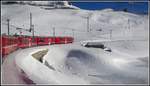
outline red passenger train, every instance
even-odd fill
[[[74,39],[75,38],[69,37],[46,37],[34,36],[36,37],[28,36],[10,36],[4,35],[6,36],[2,36],[1,39],[1,43],[2,47],[1,45],[2,53],[2,57],[4,57],[4,56],[9,54],[10,53],[18,49],[19,48],[26,48],[36,46],[46,45],[57,44],[63,44],[72,43]]]

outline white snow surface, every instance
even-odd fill
[[[35,83],[40,84],[144,84],[148,82],[147,80],[148,76],[148,66],[147,61],[143,61],[143,60],[147,60],[149,58],[137,58],[129,57],[122,55],[114,53],[110,53],[102,50],[100,49],[90,49],[84,48],[76,44],[72,45],[73,44],[69,44],[64,46],[60,45],[49,46],[45,46],[34,48],[27,49],[23,50],[17,54],[16,58],[16,63],[19,67],[19,68],[23,69],[30,79],[34,81]],[[44,49],[49,49],[49,52],[44,56],[44,60],[48,62],[48,64],[54,68],[50,68],[32,57],[31,54]]]
[[[35,35],[40,36],[52,36],[53,33],[52,28],[55,27],[56,31],[56,36],[73,36],[75,39],[75,43],[71,44],[59,45],[44,46],[25,49],[15,52],[14,52],[13,56],[15,59],[16,64],[19,68],[24,70],[28,77],[32,80],[37,84],[147,84],[148,82],[149,45],[149,28],[148,23],[149,23],[147,15],[140,15],[119,11],[113,11],[112,9],[108,9],[93,11],[84,10],[80,9],[57,9],[47,10],[43,9],[38,6],[23,5],[19,5],[13,4],[15,5],[2,5],[2,11],[1,15],[2,19],[2,33],[7,33],[7,30],[6,19],[10,17],[10,23],[16,26],[23,27],[22,24],[27,29],[29,29],[29,13],[32,12],[33,16],[33,23],[35,26]],[[108,52],[101,49],[91,48],[86,48],[79,44],[84,42],[99,42],[104,43],[107,47],[111,48],[112,52]],[[49,49],[48,53],[44,57],[44,63],[46,60],[52,68],[50,68],[42,63],[41,63],[32,57],[31,54],[38,51],[44,49]],[[91,31],[87,33],[86,17],[90,15],[90,27]],[[18,33],[15,28],[11,27],[11,34]],[[27,32],[23,32],[23,34],[28,35],[33,35]],[[110,39],[110,30],[112,30],[112,34]],[[98,31],[101,29],[103,31]]]

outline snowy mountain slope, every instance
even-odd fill
[[[28,5],[38,6],[51,7],[49,8],[60,9],[58,8],[63,9],[80,9],[78,7],[71,5],[72,4],[67,1],[3,1],[2,4],[7,5],[15,4]]]
[[[148,63],[149,53],[148,44],[149,38],[148,15],[143,15],[145,16],[119,11],[115,11],[108,9],[98,11],[94,11],[69,9],[56,9],[46,10],[38,6],[23,5],[19,5],[13,4],[15,5],[2,5],[2,14],[1,12],[2,22],[2,33],[7,33],[7,25],[3,23],[7,23],[5,19],[10,18],[11,20],[11,24],[22,27],[23,23],[26,29],[29,29],[29,13],[32,12],[33,16],[33,23],[35,26],[35,35],[44,36],[52,36],[53,31],[52,28],[55,27],[56,31],[56,36],[73,36],[75,39],[75,43],[68,45],[60,45],[31,48],[21,51],[15,55],[17,65],[27,73],[30,79],[34,81],[39,84],[45,83],[54,84],[117,84],[135,84],[133,83],[140,84],[147,83],[148,81],[147,77],[148,73]],[[42,49],[48,48],[49,50],[48,54],[44,57],[47,62],[51,65],[59,71],[54,71],[48,68],[44,65],[32,58],[30,55],[33,51],[37,52],[39,48]],[[104,42],[104,44],[112,49],[112,53],[107,52],[101,49],[87,48],[80,46],[79,42],[86,41],[91,41]],[[91,31],[87,33],[87,21],[86,17],[91,14],[90,21],[90,27]],[[11,27],[11,34],[14,34],[16,32],[15,28]],[[31,35],[31,33],[23,32],[23,34]],[[112,34],[110,39],[110,30],[112,30]],[[30,70],[31,65],[34,67]],[[54,76],[52,77],[46,75],[48,75]],[[77,80],[80,81],[73,82]],[[41,69],[39,72],[39,68]]]
[[[35,26],[35,31],[36,31],[35,35],[51,36],[52,34],[52,28],[55,27],[56,29],[56,35],[60,36],[63,35],[68,35],[72,36],[73,34],[72,29],[74,29],[74,36],[77,38],[82,35],[84,37],[88,36],[88,38],[90,38],[94,36],[102,36],[99,34],[105,34],[109,35],[110,31],[108,30],[112,29],[113,31],[112,33],[114,37],[123,36],[121,37],[126,37],[131,36],[129,37],[136,36],[134,35],[149,37],[147,36],[148,28],[148,21],[147,17],[142,16],[130,13],[120,12],[103,10],[101,11],[94,11],[80,10],[62,9],[64,10],[58,9],[50,10],[40,9],[40,7],[38,7],[27,5],[2,5],[2,22],[6,23],[6,18],[10,18],[12,23],[14,25],[22,27],[23,24],[24,26],[24,27],[28,29],[29,27],[29,13],[32,12],[33,16],[33,23]],[[87,30],[87,19],[84,17],[86,17],[90,14],[91,14],[90,23],[90,29],[92,30],[90,33],[90,34],[86,32]],[[6,25],[3,25],[2,23],[2,32],[5,33],[7,32]],[[14,33],[14,29],[13,27],[11,31],[13,35]],[[102,29],[102,31],[96,31],[100,29]],[[24,32],[23,32],[23,34],[28,34]],[[130,27],[130,29],[129,31],[128,27]],[[109,37],[107,36],[106,36],[104,37]]]

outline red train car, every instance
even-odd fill
[[[59,37],[60,39],[60,43],[58,44],[67,44],[67,38],[65,37]]]
[[[31,37],[31,46],[37,46],[38,42],[38,37]]]
[[[73,43],[74,40],[73,37],[65,37],[66,39],[66,43]]]
[[[49,37],[38,37],[37,40],[37,44],[40,45],[47,45],[51,42],[49,42]]]
[[[72,43],[73,42],[73,38],[71,37],[55,37],[55,44],[63,44]]]
[[[49,44],[55,44],[55,38],[53,37],[49,37]]]
[[[60,44],[61,42],[61,38],[59,37],[55,37],[55,44]]]
[[[21,48],[25,48],[33,46],[32,45],[32,38],[30,37],[21,36],[19,37],[18,38],[18,47]]]
[[[16,50],[18,47],[17,45],[18,41],[17,37],[9,36],[2,36],[2,56],[4,56]]]

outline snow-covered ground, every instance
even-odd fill
[[[2,5],[2,11],[1,15],[2,19],[2,34],[7,32],[6,18],[10,18],[10,24],[21,27],[29,28],[29,15],[31,11],[33,15],[33,23],[35,26],[35,35],[44,36],[53,36],[53,26],[56,30],[56,36],[73,36],[75,39],[75,43],[66,45],[57,45],[37,47],[21,50],[17,50],[19,51],[13,53],[13,56],[8,56],[8,59],[14,57],[13,61],[8,62],[4,61],[6,65],[7,64],[11,63],[15,60],[16,64],[19,68],[24,70],[27,75],[34,83],[41,84],[147,84],[148,82],[149,45],[149,36],[148,15],[140,15],[119,11],[113,11],[112,9],[108,9],[96,11],[91,11],[79,9],[58,9],[46,10],[38,6],[22,5],[15,4],[13,5]],[[79,44],[84,42],[99,42],[104,43],[104,45],[111,48],[113,52],[108,52],[101,49],[87,48],[84,47]],[[51,65],[52,69],[41,63],[32,57],[31,54],[45,48],[49,48],[49,52],[44,56],[44,61],[48,62],[49,65]],[[90,15],[90,32],[87,32],[87,21],[86,17]],[[15,28],[11,27],[11,34],[18,33],[18,32]],[[23,34],[28,35],[33,35],[27,32],[23,32]],[[5,73],[2,77],[7,77]]]
[[[1,73],[7,74],[11,74],[8,79],[8,75],[3,76],[4,81],[9,81],[3,83],[14,83],[13,80],[18,80],[18,76],[17,75],[15,66],[11,68],[9,68],[8,64],[13,63],[15,60],[17,68],[24,70],[24,71],[30,79],[34,81],[34,83],[41,84],[145,84],[149,81],[147,80],[148,76],[148,62],[146,57],[140,58],[127,57],[127,56],[114,53],[110,53],[101,49],[89,49],[82,47],[77,44],[71,45],[73,44],[68,44],[64,45],[44,46],[19,50],[16,52],[12,53],[8,59],[12,59],[12,57],[16,57],[14,58],[13,58],[12,62],[7,62],[7,60],[4,61],[3,69],[4,68],[8,68]],[[50,68],[32,57],[31,54],[44,49],[48,49],[50,51],[44,56],[44,60],[47,61],[51,68]],[[12,71],[8,71],[8,69],[12,69]],[[23,83],[15,81],[15,83]],[[16,79],[10,79],[13,78],[16,77]]]

